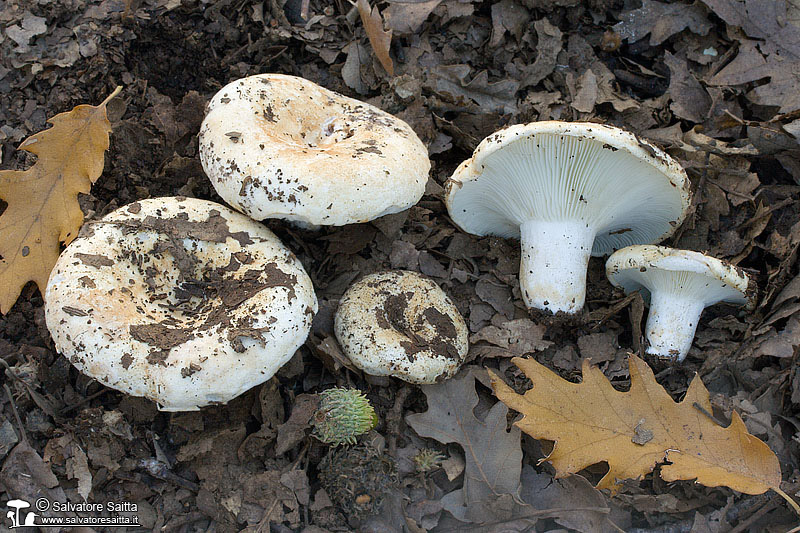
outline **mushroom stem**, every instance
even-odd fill
[[[701,314],[705,307],[705,303],[692,295],[681,295],[664,291],[655,291],[651,293],[650,309],[646,326],[646,337],[649,343],[646,353],[663,357],[675,358],[679,362],[684,360],[690,349]]]
[[[586,272],[596,233],[595,228],[583,222],[567,221],[550,221],[530,220],[520,226],[521,244],[520,283],[523,299],[528,308],[546,309],[553,313],[562,312],[574,315],[583,308],[585,297]]]

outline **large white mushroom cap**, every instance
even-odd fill
[[[393,376],[413,384],[430,384],[452,377],[463,362],[468,352],[468,331],[464,320],[451,300],[436,283],[414,272],[406,271],[390,271],[370,275],[351,286],[344,295],[335,316],[335,333],[344,352],[354,364],[368,374],[378,376]]]
[[[424,193],[430,167],[426,148],[407,123],[373,106],[330,91],[302,78],[277,74],[261,74],[234,81],[222,88],[212,99],[199,133],[201,163],[219,195],[233,207],[254,219],[281,218],[309,225],[340,225],[368,221],[384,215],[403,211],[416,203]]]
[[[272,377],[306,339],[317,304],[311,281],[298,260],[267,228],[230,209],[208,201],[178,197],[143,200],[114,211],[101,220],[88,223],[60,257],[50,277],[45,294],[46,323],[58,351],[84,373],[117,390],[156,401],[167,411],[193,410],[206,405],[224,403]]]
[[[472,157],[460,165],[447,184],[446,201],[451,219],[465,231],[473,234],[520,238],[522,248],[520,272],[522,295],[527,306],[554,312],[577,313],[584,305],[586,271],[590,255],[600,256],[629,245],[657,242],[671,235],[682,221],[690,202],[689,182],[683,169],[661,150],[629,133],[617,128],[598,124],[547,121],[512,126],[483,139]]]
[[[640,245],[624,248],[611,255],[606,262],[606,273],[610,282],[628,292],[639,290],[650,307],[645,334],[649,344],[647,353],[683,361],[690,349],[701,314],[704,308],[719,302],[726,302],[751,307],[755,305],[756,286],[741,269],[717,259],[698,252],[655,246]]]

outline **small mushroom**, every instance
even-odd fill
[[[628,245],[657,242],[671,235],[682,221],[690,202],[689,182],[683,169],[661,150],[623,130],[598,124],[547,121],[512,126],[483,139],[471,158],[461,164],[446,185],[446,204],[452,220],[467,233],[521,238],[520,284],[523,300],[527,306],[556,313],[576,314],[584,305],[586,272],[590,255],[601,256]]]
[[[348,224],[367,221],[404,210],[415,204],[424,193],[430,167],[426,147],[405,122],[371,105],[343,96],[298,77],[276,74],[261,74],[237,80],[223,87],[210,101],[199,135],[199,152],[202,165],[219,195],[233,207],[254,219],[282,218],[308,226]]]
[[[649,344],[647,353],[663,357],[675,358],[679,362],[684,360],[691,346],[701,314],[705,307],[721,302],[727,302],[752,308],[755,304],[756,286],[741,269],[717,259],[698,252],[681,250],[658,246],[641,245],[624,248],[611,255],[606,262],[606,273],[610,282],[628,292],[639,290],[650,307],[645,334]]]
[[[367,276],[350,287],[343,296],[335,316],[335,333],[344,352],[354,364],[368,374],[376,376],[393,376],[410,383],[428,384],[444,380],[454,375],[463,362],[468,350],[468,331],[464,320],[451,300],[436,283],[414,272],[406,271],[390,271]]]
[[[178,197],[143,200],[118,209],[100,220],[86,224],[77,238],[64,250],[53,270],[46,289],[45,321],[57,348],[77,369],[114,389],[155,401],[166,411],[194,410],[210,404],[223,404],[273,376],[306,339],[317,304],[311,281],[296,257],[267,228],[230,209],[208,201]]]

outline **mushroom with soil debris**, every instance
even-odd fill
[[[61,255],[46,286],[45,319],[58,351],[81,371],[112,388],[158,402],[163,411],[194,410],[210,404],[222,404],[270,378],[291,357],[306,338],[318,303],[310,279],[293,253],[284,246],[270,230],[240,214],[213,202],[179,197],[143,200],[118,209],[97,222],[89,222]]]
[[[512,126],[483,139],[471,158],[461,164],[447,183],[446,202],[452,220],[467,233],[521,238],[520,286],[526,306],[552,312],[577,313],[584,305],[587,267],[590,255],[601,256],[628,245],[657,242],[671,235],[682,221],[690,203],[689,182],[683,169],[661,150],[618,128],[596,124],[547,121]]]
[[[211,100],[199,134],[199,149],[202,165],[219,195],[236,209],[255,219],[282,218],[308,226],[348,224],[367,221],[404,210],[415,204],[424,193],[430,167],[426,148],[407,123],[373,106],[344,96],[297,77],[277,74],[261,74],[234,81],[222,88]]]
[[[717,259],[698,252],[655,246],[640,245],[624,248],[609,256],[606,265],[606,273],[610,282],[628,292],[640,290],[650,307],[645,334],[649,344],[647,353],[663,357],[668,357],[683,361],[690,349],[701,314],[705,307],[721,302],[727,302],[752,308],[755,303],[756,288],[754,283],[741,269]]]
[[[414,272],[406,271],[390,271],[367,276],[350,287],[343,296],[335,316],[335,334],[344,352],[354,364],[368,374],[378,376],[393,376],[413,384],[428,384],[444,380],[454,375],[464,360],[468,351],[468,331],[464,320],[453,303],[436,283]]]

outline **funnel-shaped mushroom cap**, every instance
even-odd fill
[[[281,218],[309,225],[341,225],[367,221],[412,207],[424,193],[430,166],[426,147],[405,122],[373,106],[330,91],[302,78],[277,74],[261,74],[237,80],[223,87],[211,100],[199,134],[199,152],[203,167],[220,196],[233,207],[254,219]]]
[[[524,300],[529,307],[574,313],[582,308],[585,296],[585,276],[589,255],[604,255],[628,245],[657,242],[672,234],[682,221],[690,202],[689,183],[682,168],[661,150],[621,129],[590,123],[573,123],[550,121],[512,126],[484,139],[470,159],[461,164],[448,182],[446,202],[453,221],[468,233],[522,238],[520,280]]]
[[[193,410],[206,405],[226,402],[270,378],[291,357],[306,338],[318,305],[310,279],[295,256],[264,226],[221,205],[202,200],[174,197],[144,200],[116,210],[99,221],[89,222],[61,255],[50,276],[46,290],[45,318],[57,350],[81,371],[114,389],[153,400],[169,411]]]
[[[406,271],[390,271],[367,276],[350,287],[341,300],[335,318],[335,332],[342,349],[354,364],[368,374],[379,376],[393,376],[410,383],[427,384],[441,381],[454,375],[464,360],[468,351],[468,331],[464,320],[451,300],[436,283],[414,272]]]
[[[655,246],[631,246],[620,250],[611,255],[606,262],[606,273],[610,282],[628,292],[639,290],[650,307],[646,330],[646,336],[649,342],[648,353],[682,361],[689,351],[701,313],[705,307],[721,302],[725,302],[752,307],[755,303],[755,285],[741,269],[717,259],[698,252]]]

